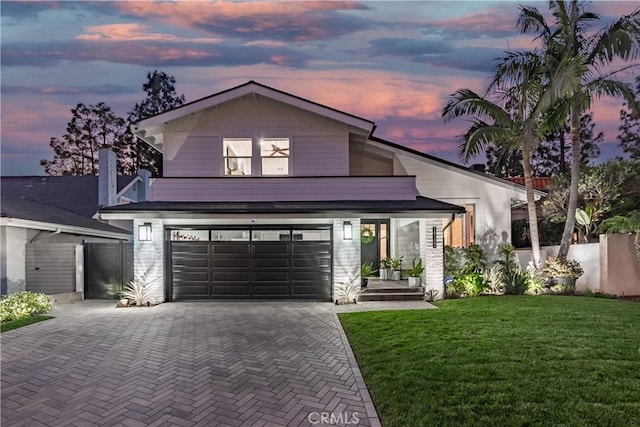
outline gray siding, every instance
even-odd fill
[[[175,135],[169,134],[165,136],[165,142],[167,146],[164,162],[164,176],[199,177],[206,177],[217,176],[221,174],[220,169],[222,151],[221,138],[216,136],[191,135],[187,136],[180,134]]]
[[[349,175],[349,154],[348,149],[349,145],[348,134],[344,133],[340,135],[320,136],[298,136],[293,139],[292,149],[293,169],[293,175],[300,176],[344,176]]]
[[[55,294],[72,292],[76,292],[75,244],[71,243],[57,243],[53,244],[26,244],[26,290],[36,292],[41,292],[47,294]]]

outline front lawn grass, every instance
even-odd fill
[[[27,318],[9,321],[0,323],[0,333],[3,332],[15,329],[31,324],[47,320],[53,318],[52,316],[47,316],[39,315],[37,316],[29,317]]]
[[[437,303],[439,310],[364,312],[339,315],[384,426],[573,425],[593,426],[602,425],[617,426],[640,425],[640,303],[595,298],[548,296],[507,296],[448,300]]]

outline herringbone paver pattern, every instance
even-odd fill
[[[326,303],[220,302],[172,303],[150,308],[115,309],[112,302],[89,301],[55,309],[55,319],[1,334],[1,426],[222,426],[379,425],[376,413],[354,359],[331,305]]]

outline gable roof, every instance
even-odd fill
[[[0,190],[3,196],[30,201],[65,210],[84,217],[91,217],[99,210],[98,199],[98,176],[72,176],[12,176],[0,177]],[[118,193],[131,184],[138,176],[117,176],[117,189]]]
[[[10,219],[24,220],[65,229],[62,231],[78,234],[85,234],[126,239],[131,234],[126,230],[83,216],[61,209],[56,208],[32,201],[6,196],[3,191],[0,200],[0,217]],[[38,228],[38,224],[33,224],[33,228]]]
[[[372,136],[367,140],[374,142],[414,155],[427,160],[433,164],[438,164],[449,169],[455,169],[467,175],[474,177],[522,192],[526,191],[524,185],[497,177],[493,175],[460,165],[441,158],[430,155],[396,143],[373,136]],[[537,196],[546,196],[545,192],[535,189],[534,192]]]
[[[158,145],[155,140],[154,133],[159,133],[158,127],[169,121],[177,119],[249,94],[256,94],[297,107],[310,112],[347,124],[353,128],[359,129],[369,135],[375,130],[375,123],[364,118],[294,95],[251,80],[245,83],[199,99],[142,120],[133,125],[132,129],[135,135],[155,148],[159,149]]]

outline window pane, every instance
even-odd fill
[[[211,234],[212,240],[217,241],[249,241],[249,231],[245,230],[212,230]]]
[[[289,230],[253,230],[253,241],[290,241],[290,234]]]
[[[171,241],[209,241],[209,230],[197,230],[181,229],[179,230],[171,230]]]
[[[284,158],[280,157],[279,158],[273,157],[262,157],[262,175],[289,175],[289,162],[288,158]]]
[[[225,138],[223,141],[223,148],[225,175],[251,175],[252,140],[249,138]]]
[[[331,231],[327,229],[328,230],[293,230],[293,240],[298,241],[330,241],[331,237]]]
[[[281,157],[289,157],[289,138],[266,138],[261,140],[260,144],[261,148],[261,157],[270,157],[274,158]]]

